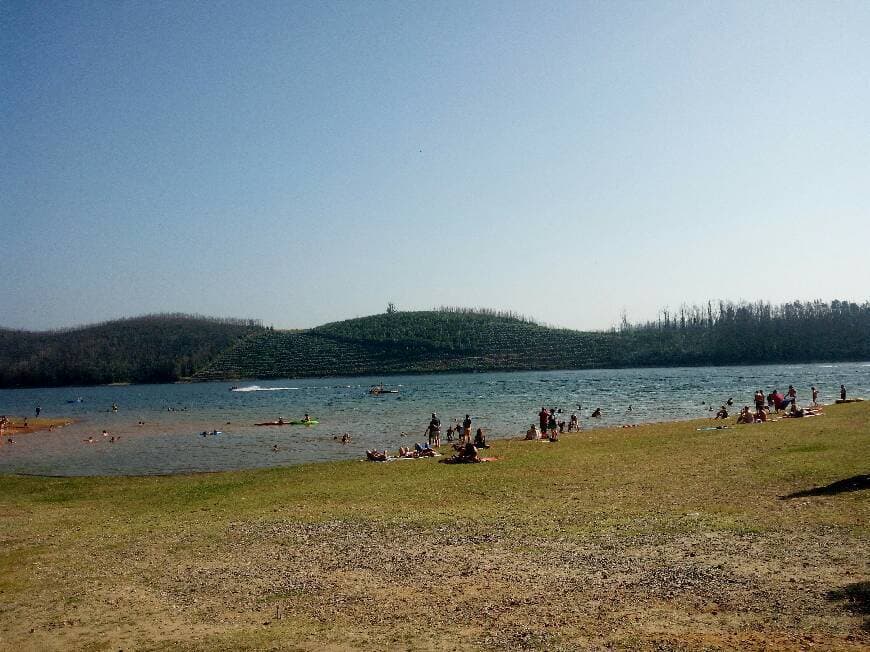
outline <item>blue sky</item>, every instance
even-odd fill
[[[610,327],[624,309],[631,320],[654,318],[659,308],[708,300],[870,299],[870,2],[392,3],[189,2],[5,3],[0,6],[0,216],[3,238],[0,326],[43,329],[166,310],[258,318],[278,327],[300,327],[383,311],[390,300],[403,310],[444,305],[479,306],[513,310],[552,324],[582,329]]]

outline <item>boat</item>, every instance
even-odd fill
[[[386,389],[383,384],[379,384],[371,387],[369,391],[369,395],[377,396],[383,394],[398,394],[400,390],[396,389]]]

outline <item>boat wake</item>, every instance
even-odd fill
[[[267,391],[277,391],[298,390],[298,387],[261,387],[257,385],[251,385],[253,386],[241,387],[234,387],[229,391],[238,392],[244,392]]]

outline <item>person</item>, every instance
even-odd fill
[[[467,444],[471,444],[471,435],[472,421],[469,414],[466,414],[463,423],[463,441]]]
[[[303,418],[302,421],[307,423],[307,422],[311,421],[311,419],[308,413],[305,413]]]
[[[786,396],[792,399],[793,406],[796,402],[796,391],[793,385],[789,385]]]
[[[39,406],[37,406],[35,410],[35,417],[39,418],[41,411],[41,407]]]
[[[755,422],[755,418],[750,412],[749,406],[744,406],[737,418],[736,424],[751,424]]]
[[[455,464],[477,463],[482,461],[479,456],[477,448],[469,441],[456,455],[443,461],[446,463]]]
[[[107,430],[104,429],[102,432],[102,436],[104,437],[108,437],[109,436]]]
[[[539,419],[540,429],[541,433],[546,432],[549,419],[549,412],[543,405],[539,414]]]
[[[85,443],[88,443],[93,444],[94,442],[94,438],[93,436],[89,436],[87,439],[81,440]]]
[[[542,438],[537,426],[533,423],[527,431],[525,439],[528,440],[536,440]]]
[[[284,425],[285,423],[285,422],[282,416],[277,419],[277,425]]]
[[[754,395],[754,399],[756,410],[756,412],[763,409],[764,403],[764,394],[762,390],[758,389]]]
[[[548,419],[547,428],[547,432],[552,433],[557,429],[557,424],[556,413],[555,409],[551,410]]]
[[[733,405],[733,397],[729,397],[729,398],[726,402],[726,403],[729,407]]]
[[[762,406],[762,408],[756,410],[755,419],[756,423],[763,423],[767,421],[767,414],[766,410]]]
[[[437,447],[441,445],[440,439],[441,429],[441,423],[435,412],[433,412],[428,427],[427,425],[426,433],[428,436],[428,443],[431,447],[433,445]]]
[[[778,412],[786,410],[790,404],[794,405],[794,399],[790,397],[785,397],[775,389],[773,393],[774,409]]]
[[[474,446],[478,448],[490,448],[486,443],[486,439],[484,434],[481,428],[478,428],[475,435],[474,442]]]
[[[118,411],[118,407],[116,403],[114,401],[112,404],[112,409],[111,407],[112,412],[116,412]]]
[[[728,418],[728,413],[725,405],[722,405],[714,418],[714,420],[723,419],[723,420]]]
[[[558,441],[558,435],[559,431],[555,428],[550,430],[547,438],[550,442],[554,442]]]
[[[274,444],[272,448],[273,453],[274,452],[278,452],[279,450],[278,444]]]
[[[842,383],[840,386],[840,394],[841,400],[845,401],[846,399],[846,395],[847,395],[845,386]]]
[[[348,444],[351,440],[351,435],[350,437],[349,433],[345,432],[342,436],[341,439],[341,443],[344,445]]]
[[[813,405],[817,405],[818,403],[818,389],[813,386],[811,387],[812,397],[812,401]]]
[[[379,451],[375,449],[370,450],[366,450],[367,459],[370,461],[377,461],[382,462],[387,461],[387,450]]]
[[[568,432],[576,431],[580,431],[579,421],[576,413],[572,413],[572,414],[569,420],[568,428]]]
[[[595,409],[591,415],[591,417],[596,418],[600,418],[602,415],[601,408],[599,407]]]
[[[775,407],[774,390],[774,392],[769,393],[766,397],[768,408],[769,411],[776,408]]]

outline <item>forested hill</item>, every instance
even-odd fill
[[[219,319],[177,314],[148,316],[112,321],[85,327],[45,332],[34,332],[0,329],[0,387],[86,385],[128,382],[133,383],[171,382],[190,375],[241,339],[263,331],[263,327],[255,320]]]
[[[169,382],[185,378],[201,380],[474,371],[651,366],[721,365],[827,361],[870,360],[870,303],[818,302],[779,305],[718,303],[662,311],[660,319],[642,325],[625,322],[607,332],[585,332],[547,327],[516,315],[483,310],[447,309],[417,312],[394,312],[332,323],[304,331],[275,331],[250,320],[215,320],[180,315],[143,317],[55,333],[34,333],[0,330],[0,383],[1,387],[126,382]]]

